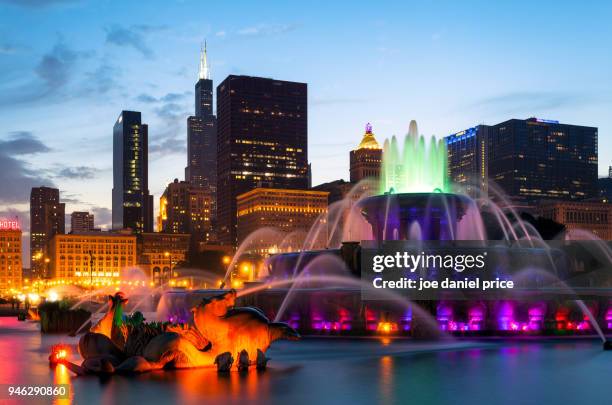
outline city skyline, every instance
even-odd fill
[[[482,122],[492,124],[512,118],[540,117],[599,128],[599,175],[605,175],[612,158],[612,118],[608,118],[611,59],[605,53],[612,37],[604,16],[611,6],[602,3],[572,7],[565,5],[528,5],[505,9],[503,5],[482,5],[477,12],[449,3],[444,8],[386,3],[375,9],[360,6],[326,5],[324,13],[314,7],[298,14],[291,4],[267,9],[245,3],[237,6],[244,14],[212,4],[204,10],[189,2],[159,14],[156,6],[125,5],[124,16],[116,15],[110,4],[44,1],[37,8],[1,2],[2,17],[0,51],[3,77],[0,118],[4,124],[0,136],[0,177],[4,186],[0,196],[0,217],[19,215],[22,228],[27,228],[28,195],[32,186],[55,186],[61,189],[61,200],[67,204],[66,214],[80,210],[91,211],[96,217],[96,226],[109,226],[112,182],[112,125],[121,110],[143,111],[143,122],[150,124],[150,191],[156,201],[173,178],[183,178],[187,140],[186,119],[193,111],[193,87],[197,80],[200,44],[207,38],[212,78],[216,86],[230,74],[244,74],[309,83],[309,160],[313,165],[313,184],[349,177],[349,153],[360,141],[364,122],[371,121],[380,140],[407,132],[410,119],[418,119],[426,135],[444,136]],[[146,23],[133,25],[129,10],[136,7]],[[531,22],[522,18],[531,13],[545,13],[546,18]],[[494,30],[489,38],[476,35],[482,29]],[[560,29],[569,23],[589,29]],[[209,11],[199,17],[195,11]],[[27,33],[20,27],[32,27]]]

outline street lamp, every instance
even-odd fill
[[[163,255],[169,259],[169,278],[172,278],[173,273],[172,264],[172,256],[170,252],[166,251]],[[163,284],[163,276],[162,278],[162,286]]]
[[[48,277],[49,273],[49,267],[50,259],[47,257],[46,256],[44,260],[45,266],[45,273]],[[40,285],[39,283],[38,290],[39,295],[40,293]]]
[[[93,268],[94,258],[91,250],[89,250],[88,254],[90,259],[89,261],[90,279],[90,283],[91,289],[93,292]]]

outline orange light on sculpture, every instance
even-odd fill
[[[51,354],[49,356],[49,361],[50,365],[54,366],[63,360],[68,358],[70,351],[70,346],[63,344],[57,344],[52,346],[51,350]]]
[[[228,265],[231,261],[231,257],[226,255],[227,256],[223,256],[222,261],[223,264]]]

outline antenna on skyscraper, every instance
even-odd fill
[[[200,62],[199,71],[199,79],[204,79],[209,80],[210,78],[210,69],[208,65],[207,56],[207,44],[205,39],[204,41],[204,47],[202,50],[202,43],[201,46]]]

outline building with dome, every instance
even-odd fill
[[[364,135],[358,147],[350,152],[350,183],[356,183],[366,178],[379,179],[382,161],[382,149],[376,139],[372,131],[372,127],[369,122],[366,126]]]

